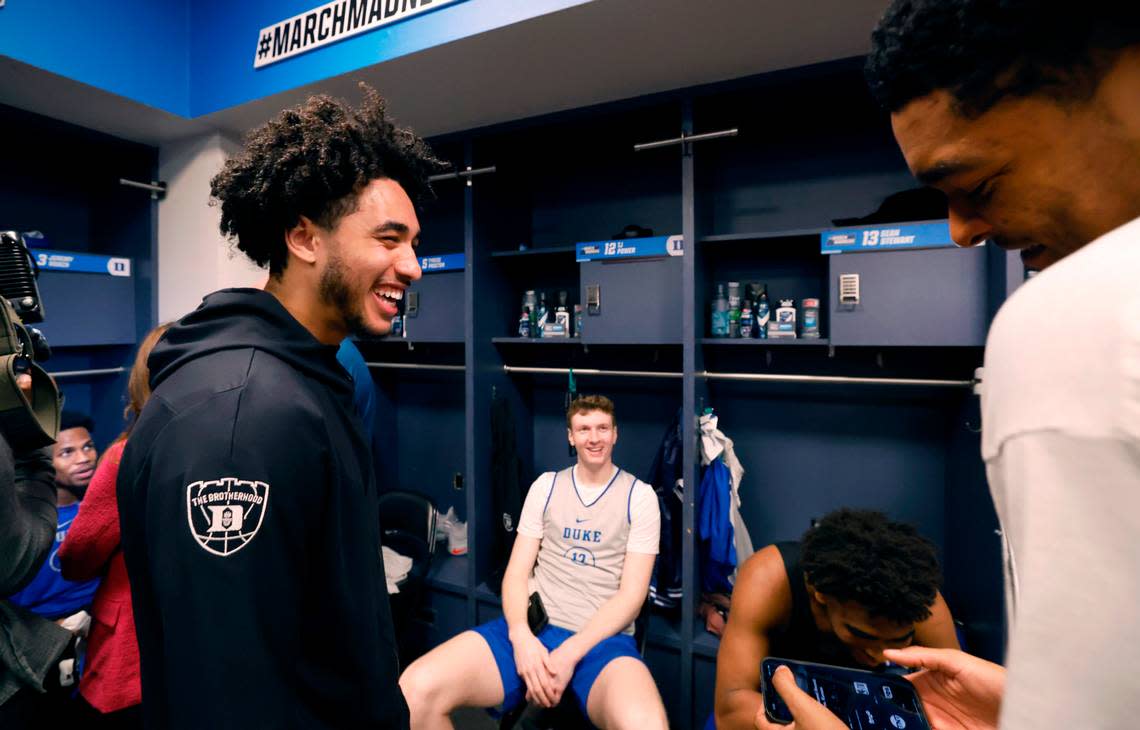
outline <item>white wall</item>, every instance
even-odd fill
[[[166,145],[159,150],[159,177],[167,183],[168,191],[158,208],[158,317],[160,322],[174,320],[195,309],[207,293],[228,287],[247,286],[262,287],[268,274],[234,250],[219,231],[220,210],[208,205],[210,179],[220,170],[227,156],[237,151],[239,143],[225,136],[216,133]]]

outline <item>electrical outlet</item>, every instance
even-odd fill
[[[596,315],[600,314],[600,285],[587,285],[587,313],[590,315]]]

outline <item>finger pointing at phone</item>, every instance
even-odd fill
[[[758,730],[792,729],[797,730],[848,730],[848,726],[825,707],[799,688],[791,671],[785,666],[779,666],[772,677],[772,685],[787,706],[795,721],[790,725],[780,725],[769,722],[762,706],[757,714],[754,723]]]

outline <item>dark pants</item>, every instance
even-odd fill
[[[0,728],[7,730],[16,730],[73,727],[77,708],[76,700],[73,696],[76,690],[74,685],[67,687],[61,687],[57,660],[52,666],[44,680],[45,693],[28,688],[22,689],[0,706]],[[67,647],[59,659],[75,656],[74,640]]]
[[[75,726],[84,730],[143,730],[143,717],[141,704],[136,705],[109,713],[103,713],[92,707],[82,696],[77,696],[74,701],[77,705],[77,714],[80,724]]]
[[[74,640],[67,647],[48,673],[44,681],[45,693],[26,688],[21,690],[0,706],[0,730],[52,730],[56,728],[81,728],[85,730],[143,730],[141,704],[111,713],[101,713],[85,701],[78,693],[76,685],[61,687],[58,666],[58,660],[76,657]]]

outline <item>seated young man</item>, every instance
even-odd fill
[[[959,649],[952,616],[938,589],[942,577],[934,546],[909,525],[893,522],[877,512],[844,509],[828,514],[799,541],[770,545],[751,556],[741,568],[734,589],[727,626],[718,652],[715,709],[716,723],[721,730],[756,727],[757,713],[764,714],[760,686],[761,661],[767,656],[868,669],[883,664],[883,650],[913,645]]]
[[[91,432],[95,429],[92,419],[84,414],[66,410],[61,413],[59,433],[56,442],[52,447],[52,459],[55,472],[57,515],[57,528],[55,544],[36,577],[19,592],[9,597],[8,600],[48,619],[60,621],[89,607],[100,582],[99,578],[83,581],[69,581],[63,578],[58,553],[71,525],[79,511],[81,501],[93,477],[98,458],[96,447]]]
[[[659,543],[660,514],[654,490],[611,462],[617,433],[612,401],[602,396],[585,396],[573,401],[567,413],[568,437],[578,454],[576,465],[563,471],[543,473],[532,485],[523,506],[515,542],[501,588],[504,617],[458,635],[410,665],[400,679],[414,730],[452,727],[448,714],[460,706],[512,708],[525,700],[552,708],[568,690],[584,715],[597,727],[648,730],[668,727],[664,707],[656,686],[632,639],[633,623],[645,601]],[[535,636],[527,622],[528,597],[537,592],[549,618],[549,625]]]

